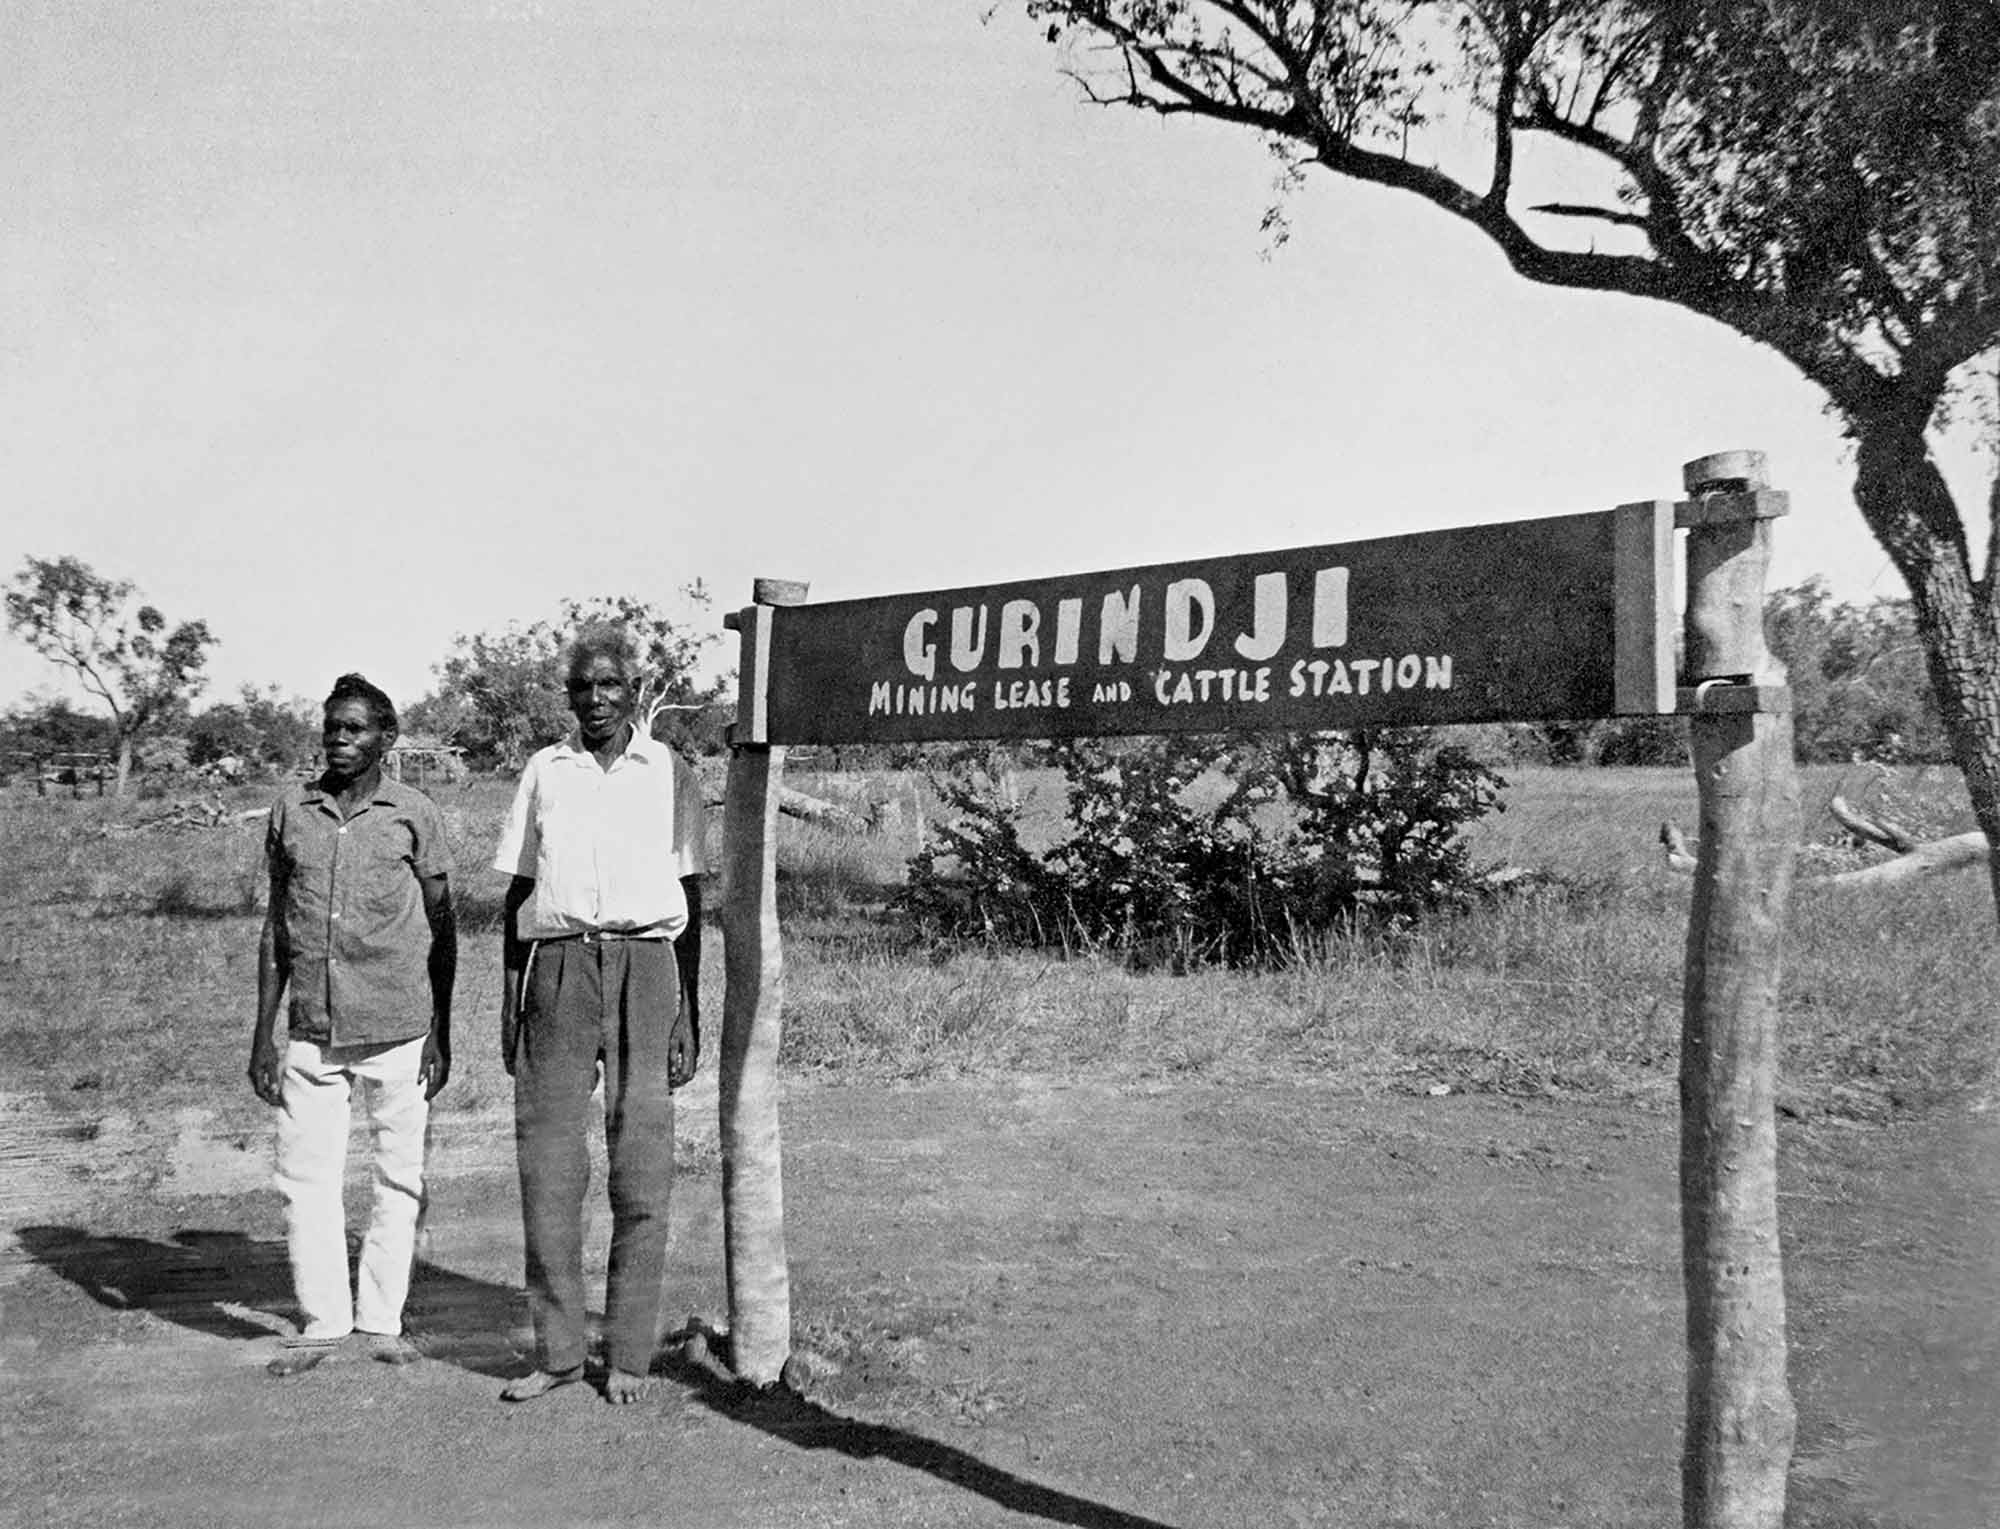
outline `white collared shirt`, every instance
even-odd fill
[[[674,938],[687,923],[688,911],[679,878],[706,871],[704,803],[696,772],[672,749],[634,726],[630,743],[606,771],[575,734],[534,754],[523,772],[492,862],[496,870],[535,880],[535,889],[518,916],[522,939],[549,939],[599,929]]]

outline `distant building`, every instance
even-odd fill
[[[463,748],[420,734],[399,737],[395,744],[384,756],[383,769],[392,779],[424,789],[431,785],[456,782],[464,779],[468,772]]]

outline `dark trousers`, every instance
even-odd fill
[[[589,1182],[587,1115],[598,1062],[603,1064],[609,1195],[613,1229],[608,1261],[605,1333],[609,1365],[632,1374],[648,1373],[659,1335],[674,1144],[667,1047],[679,997],[673,946],[666,940],[612,940],[588,943],[575,939],[537,944],[523,998],[515,1067],[517,1149],[524,1223],[527,1288],[540,1369],[570,1369],[585,1360],[586,1317],[582,1263],[582,1206]]]

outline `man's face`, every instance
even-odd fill
[[[584,743],[595,749],[612,740],[631,716],[632,697],[630,681],[615,660],[605,655],[591,655],[567,679],[568,704],[577,719]]]
[[[351,697],[339,700],[325,708],[321,743],[328,775],[338,782],[350,782],[365,775],[378,764],[395,735],[376,721],[374,709],[366,700]]]

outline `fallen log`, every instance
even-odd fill
[[[1828,801],[1828,813],[1857,838],[1892,850],[1899,854],[1907,854],[1919,849],[1920,842],[1912,832],[1888,819],[1868,817],[1846,802],[1843,796],[1836,794]]]
[[[1856,869],[1815,878],[1815,884],[1847,888],[1897,885],[1941,872],[1969,869],[1988,864],[1990,849],[1983,831],[1974,830],[1936,840],[1919,842],[1912,840],[1910,847],[1888,860]],[[1697,861],[1679,827],[1669,822],[1661,824],[1660,838],[1668,868],[1680,872],[1693,871]],[[1876,838],[1872,841],[1887,846],[1887,840]]]
[[[877,825],[875,817],[834,802],[781,786],[779,790],[779,811],[788,816],[839,832],[860,833],[869,831]],[[726,799],[721,791],[704,789],[704,805],[712,809],[724,807]]]
[[[1668,868],[1683,872],[1693,872],[1696,868],[1698,860],[1688,845],[1680,829],[1672,822],[1664,822],[1659,833]]]
[[[217,798],[207,801],[181,801],[142,818],[109,824],[99,830],[99,837],[119,837],[137,833],[161,831],[217,828],[268,816],[268,807],[242,812],[232,812]]]
[[[1968,869],[1989,864],[1990,847],[1983,831],[1974,830],[1942,839],[1916,844],[1911,850],[1887,861],[1824,878],[1828,884],[1846,887],[1895,885],[1942,871]]]
[[[779,811],[789,816],[840,832],[858,833],[867,832],[872,825],[868,817],[840,804],[808,795],[788,787],[781,787],[779,794]]]

